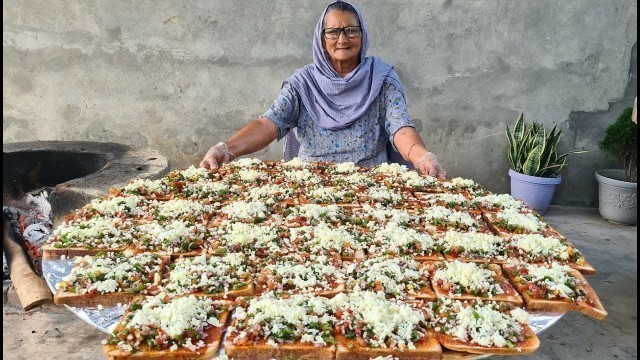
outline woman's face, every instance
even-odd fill
[[[323,44],[329,56],[333,61],[344,62],[359,62],[361,46],[362,36],[352,38],[348,38],[342,30],[337,39],[328,39],[323,35]],[[358,19],[355,15],[341,10],[333,10],[325,15],[324,24],[324,29],[352,27],[355,26],[360,26]]]

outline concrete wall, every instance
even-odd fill
[[[9,0],[3,3],[3,143],[36,140],[79,140],[112,141],[158,149],[169,157],[174,168],[197,164],[210,145],[225,139],[267,109],[278,93],[282,81],[296,69],[310,62],[313,27],[327,1],[234,1],[230,0],[152,1]],[[637,94],[637,6],[634,0],[515,1],[407,0],[357,0],[372,35],[371,53],[395,65],[405,86],[411,113],[430,149],[437,154],[450,176],[472,177],[495,192],[509,192],[504,125],[513,123],[522,110],[526,118],[564,129],[562,149],[589,149],[590,153],[574,156],[555,203],[595,206],[597,197],[594,169],[617,165],[603,157],[596,145],[605,128]],[[258,155],[263,158],[279,159],[281,144],[273,144]]]

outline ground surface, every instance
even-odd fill
[[[579,314],[568,313],[554,325],[540,334],[541,345],[537,352],[529,356],[505,357],[494,357],[494,359],[636,359],[637,353],[637,228],[609,223],[600,217],[596,209],[586,208],[552,207],[544,218],[571,240],[582,251],[589,262],[599,271],[588,279],[599,295],[609,315],[605,320],[595,320]],[[50,304],[25,313],[20,306],[14,289],[5,285],[3,304],[3,359],[103,359],[100,343],[107,335],[90,326],[62,307]]]

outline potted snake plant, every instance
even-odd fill
[[[556,125],[550,133],[546,131],[544,125],[535,122],[527,124],[524,120],[524,113],[518,117],[512,131],[508,125],[506,131],[509,143],[508,157],[511,165],[509,172],[511,179],[511,195],[522,200],[532,209],[543,215],[547,210],[554,194],[556,187],[562,182],[560,173],[567,165],[567,156],[572,153],[579,153],[585,151],[572,151],[559,155],[557,149],[563,130],[558,130]]]
[[[623,111],[616,121],[608,126],[602,139],[599,143],[599,147],[607,156],[615,159],[624,164],[624,169],[604,169],[596,171],[596,178],[599,184],[599,211],[602,217],[610,221],[623,224],[637,224],[637,125],[632,122],[632,108],[630,107]]]

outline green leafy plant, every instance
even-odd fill
[[[558,177],[561,170],[567,166],[567,158],[569,154],[586,152],[574,150],[558,156],[558,144],[562,134],[562,130],[557,130],[557,124],[550,133],[545,130],[544,125],[535,122],[528,124],[524,122],[524,114],[521,114],[516,121],[512,132],[508,125],[506,131],[509,142],[509,147],[508,158],[514,171],[527,175],[539,177]]]
[[[631,121],[632,107],[628,107],[622,113],[616,120],[616,121],[608,126],[603,137],[599,143],[599,148],[608,156],[620,160],[624,162],[625,176],[627,182],[637,182],[637,125]]]

